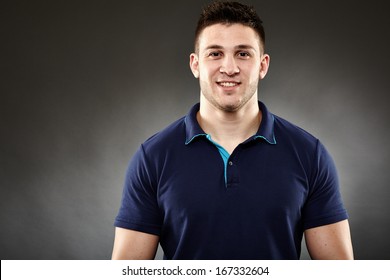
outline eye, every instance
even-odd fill
[[[238,56],[241,58],[246,58],[250,57],[250,54],[247,52],[242,51],[238,53]]]
[[[210,52],[208,56],[212,58],[217,58],[221,56],[221,53],[219,52]]]

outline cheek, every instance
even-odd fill
[[[242,61],[238,60],[236,63],[237,65],[240,70],[240,74],[249,77],[259,76],[260,72],[260,62],[256,60],[246,60]]]
[[[206,83],[211,83],[212,79],[213,81],[213,76],[208,69],[201,69],[199,72],[199,76],[200,80],[201,80]]]
[[[220,66],[219,65],[217,62],[210,62],[206,63],[200,63],[199,66],[199,72],[202,77],[209,79],[219,73]]]
[[[248,67],[247,72],[248,74],[249,72],[250,79],[253,80],[258,80],[260,77],[260,67],[256,66],[258,65],[254,65],[250,67]]]

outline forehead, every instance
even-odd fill
[[[200,51],[201,51],[207,48],[211,45],[217,45],[221,46],[225,48],[233,48],[240,45],[247,45],[252,47],[256,49],[260,49],[260,39],[258,35],[255,30],[250,27],[240,24],[222,24],[218,23],[207,27],[201,32],[198,41],[198,46]]]

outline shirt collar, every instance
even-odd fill
[[[251,140],[262,139],[271,144],[276,144],[276,139],[274,133],[274,118],[273,114],[271,114],[263,103],[259,101],[259,108],[262,113],[262,118],[260,126],[256,134],[248,140],[251,141]],[[198,122],[196,117],[198,110],[199,112],[200,104],[199,102],[192,107],[188,113],[185,118],[186,136],[186,140],[185,145],[189,144],[195,139],[200,136],[206,136],[207,134],[203,131]]]
[[[253,139],[263,139],[269,143],[270,144],[276,144],[276,140],[274,132],[274,120],[275,122],[274,116],[271,112],[270,113],[265,105],[265,104],[259,101],[258,104],[259,104],[259,108],[262,113],[262,118],[260,126],[257,132],[254,136]]]

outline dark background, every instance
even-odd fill
[[[186,113],[199,98],[199,87],[188,67],[189,55],[192,50],[193,32],[202,5],[209,1],[2,1],[0,11],[0,95],[0,202],[0,259],[110,259],[114,235],[113,223],[119,206],[124,175],[130,157],[145,139]],[[339,171],[342,192],[349,214],[356,259],[390,259],[390,237],[389,104],[390,22],[385,1],[251,1],[263,20],[267,38],[267,51],[271,56],[271,65],[267,76],[260,86],[260,99],[265,102],[271,111],[297,124],[321,139],[333,156]],[[302,258],[309,258],[305,251]]]

